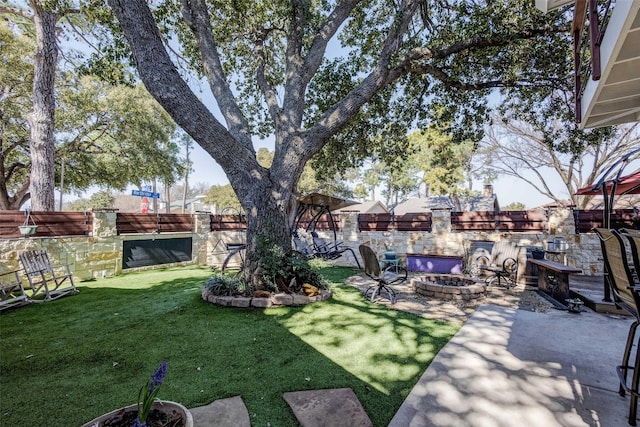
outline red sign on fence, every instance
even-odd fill
[[[140,212],[146,214],[149,212],[149,201],[147,197],[142,197],[141,200]]]

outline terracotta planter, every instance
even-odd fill
[[[193,427],[193,418],[189,410],[181,404],[175,402],[162,400],[154,403],[152,410],[154,409],[169,412],[175,411],[181,414],[184,421],[184,427]],[[123,410],[126,412],[137,412],[137,404],[133,404],[113,411],[96,418],[88,423],[84,423],[82,427],[100,427],[104,426],[105,421],[110,419]]]

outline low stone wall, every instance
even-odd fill
[[[542,233],[500,232],[452,232],[450,210],[439,210],[433,212],[432,232],[365,231],[360,233],[357,228],[357,214],[344,216],[336,239],[353,249],[357,254],[359,244],[365,244],[373,248],[378,255],[382,256],[386,246],[392,247],[406,266],[406,254],[420,254],[460,256],[466,261],[470,255],[468,251],[473,241],[486,241],[495,242],[503,240],[511,241],[522,248],[520,252],[518,277],[521,284],[525,277],[526,267],[526,246],[546,246],[546,241],[558,237],[565,238],[568,244],[567,257],[567,265],[582,269],[584,275],[603,275],[603,261],[599,239],[595,233],[575,234],[575,226],[571,209],[559,209],[551,212],[549,219],[549,232]],[[337,265],[351,266],[356,265],[347,251],[344,256],[335,261]],[[318,231],[318,234],[326,239],[333,239],[333,233]]]
[[[187,263],[220,267],[227,255],[226,244],[244,241],[244,233],[236,231],[210,231],[210,217],[208,213],[195,213],[195,231],[188,233],[136,234],[118,235],[116,228],[116,214],[111,212],[94,212],[93,236],[83,237],[0,239],[0,273],[19,269],[18,255],[23,251],[33,249],[47,249],[54,264],[70,264],[74,275],[81,280],[115,275],[122,272],[123,240],[166,239],[180,237],[192,237],[192,261]],[[378,255],[382,255],[387,245],[393,248],[406,266],[406,253],[459,256],[466,260],[472,241],[492,241],[509,240],[521,246],[543,246],[546,241],[555,237],[563,237],[568,241],[567,264],[582,269],[585,275],[602,275],[603,264],[599,240],[594,233],[574,234],[575,227],[570,209],[554,210],[549,217],[549,233],[498,233],[476,232],[451,232],[451,216],[448,210],[433,211],[432,231],[401,232],[393,231],[373,231],[359,232],[357,214],[342,215],[337,238],[359,255],[358,247],[361,243],[371,246]],[[356,266],[353,255],[348,251],[335,261],[337,265]],[[519,278],[525,277],[526,253],[523,247],[520,256]],[[333,232],[318,231],[319,235],[329,241],[333,240]],[[168,266],[166,265],[140,268],[155,268]]]
[[[31,237],[0,240],[0,273],[20,269],[19,254],[24,251],[29,250],[43,249],[47,251],[53,265],[69,265],[76,280],[88,280],[93,278],[113,276],[122,273],[123,257],[123,242],[132,240],[167,239],[186,237],[192,238],[192,260],[188,262],[136,268],[137,269],[149,269],[182,264],[205,264],[209,229],[209,218],[208,214],[197,216],[195,232],[182,233],[140,234],[118,235],[116,227],[116,213],[110,212],[94,212],[93,236],[63,237],[49,237],[43,238]]]
[[[265,308],[277,306],[299,306],[330,299],[332,294],[330,290],[322,290],[319,295],[311,296],[300,294],[291,294],[281,293],[273,294],[269,297],[252,297],[230,296],[221,296],[215,295],[206,289],[202,289],[202,297],[204,300],[217,305],[242,308]]]

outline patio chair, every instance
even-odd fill
[[[32,293],[29,300],[37,302],[51,301],[67,295],[74,294],[78,292],[73,281],[73,277],[69,265],[53,267],[45,250],[31,250],[21,253],[19,257],[22,265]],[[42,293],[43,299],[36,298]]]
[[[320,238],[316,231],[312,231],[311,234],[314,244],[314,253],[318,256],[324,259],[336,259],[342,256],[346,252],[350,252],[352,255],[359,269],[362,268],[355,253],[351,248],[344,245],[344,243],[339,241],[330,243]]]
[[[29,301],[26,295],[19,275],[17,271],[12,271],[10,272],[0,274],[0,311],[10,308],[28,304]]]
[[[382,296],[382,291],[386,292],[392,305],[396,302],[396,292],[389,286],[401,283],[407,280],[407,270],[396,265],[392,265],[383,270],[381,269],[379,261],[374,251],[370,247],[363,245],[359,245],[359,251],[363,259],[365,274],[377,283],[369,287],[364,291],[364,296],[374,302],[376,295]]]
[[[613,295],[616,306],[633,316],[635,320],[630,326],[621,365],[615,367],[620,381],[619,395],[624,396],[627,391],[631,396],[629,415],[629,424],[635,426],[636,424],[637,406],[639,393],[640,367],[640,354],[636,355],[635,363],[632,367],[629,362],[637,328],[640,323],[640,318],[638,308],[640,304],[640,285],[634,282],[632,276],[623,239],[619,233],[614,230],[596,228],[594,230],[600,238],[605,265],[606,279]],[[633,371],[631,385],[627,381],[627,375],[629,371]]]
[[[504,285],[507,289],[517,284],[518,262],[521,248],[509,241],[501,241],[494,243],[489,256],[482,255],[475,258],[472,271],[479,271],[489,276],[485,280],[486,284],[493,285],[496,281],[498,286]]]
[[[633,263],[631,270],[632,273],[636,282],[640,282],[640,253],[639,255],[640,247],[640,231],[636,230],[622,229],[620,231],[622,235],[628,239],[629,241]]]

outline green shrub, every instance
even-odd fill
[[[318,265],[313,265],[306,259],[304,255],[291,249],[285,249],[278,245],[270,237],[268,226],[264,233],[258,237],[258,247],[264,255],[261,260],[262,276],[262,282],[264,287],[269,290],[276,291],[279,289],[279,282],[287,286],[290,291],[297,292],[301,290],[303,284],[308,283],[320,289],[329,289],[329,284],[318,271]]]
[[[223,296],[231,296],[250,293],[249,286],[242,280],[238,278],[232,278],[219,273],[206,280],[203,287],[214,295]]]

